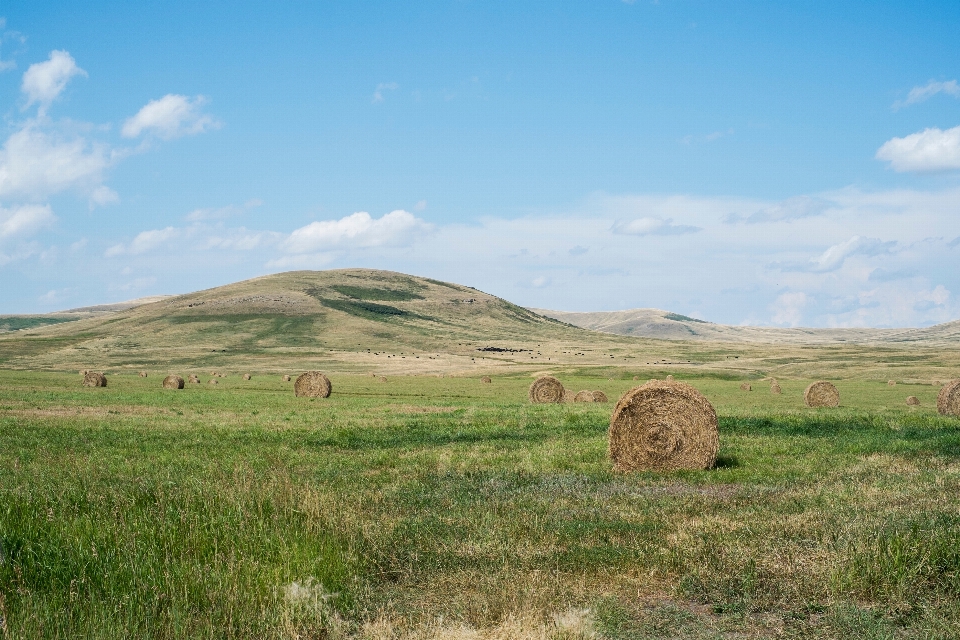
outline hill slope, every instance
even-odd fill
[[[818,345],[836,343],[862,343],[959,342],[960,338],[960,320],[927,328],[885,329],[855,328],[845,329],[736,326],[716,324],[656,309],[637,309],[607,312],[568,312],[539,309],[530,309],[538,314],[591,330],[620,335],[659,339],[771,344]]]

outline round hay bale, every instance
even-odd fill
[[[942,415],[949,415],[960,416],[960,380],[952,380],[944,385],[939,392],[937,399],[937,405],[938,413]]]
[[[672,374],[670,374],[666,376],[666,381],[674,381],[674,378]]]
[[[592,392],[593,394],[594,402],[601,403],[605,403],[609,401],[607,397],[602,391],[596,390]]]
[[[896,384],[897,384],[895,380],[889,380],[887,383],[887,385],[891,387],[896,386]]]
[[[80,370],[79,373],[79,375],[83,376],[87,374],[90,371],[86,370]]]
[[[378,380],[379,383],[385,383],[387,382],[387,378],[384,376],[379,376],[377,380]]]
[[[807,407],[835,407],[839,406],[840,400],[839,390],[831,383],[826,381],[817,381],[809,385],[805,390],[803,395],[805,403]]]
[[[218,384],[218,380],[214,378],[214,379],[209,380],[209,382],[208,384],[212,385],[216,385]]]
[[[107,379],[102,373],[90,371],[84,373],[83,386],[88,387],[107,387]]]
[[[773,383],[770,388],[771,394],[778,395],[780,395],[782,392],[781,388],[778,383]]]
[[[748,383],[742,383],[739,388],[743,391],[752,391],[752,386]]]
[[[685,469],[707,469],[714,466],[719,445],[718,423],[716,413],[709,401],[698,391],[687,383],[667,381],[652,381],[628,391],[620,398],[612,414],[609,433],[609,452],[615,471],[647,470],[662,471]]]
[[[564,403],[570,403],[574,402],[574,400],[576,393],[569,389],[565,388],[562,401]]]
[[[184,382],[183,378],[178,375],[172,374],[165,377],[162,382],[162,388],[169,389],[184,389]]]
[[[576,393],[573,400],[575,402],[587,402],[591,403],[594,402],[594,396],[592,391],[584,390]]]
[[[291,381],[291,376],[289,375],[283,375],[282,377],[282,381],[284,382],[288,382]]]
[[[326,398],[330,396],[332,391],[332,386],[330,380],[322,373],[318,371],[309,371],[300,375],[295,382],[295,395],[299,397]]]
[[[639,380],[639,376],[633,376],[632,380],[636,381]]]
[[[488,376],[484,376],[481,378],[481,382],[484,383],[492,383],[492,379]]]
[[[530,386],[528,394],[529,400],[533,403],[561,403],[564,399],[564,388],[561,382],[552,376],[541,376]]]
[[[243,380],[247,381],[251,380],[251,375],[249,374],[244,374],[242,377]]]
[[[920,403],[919,399],[915,396],[908,396],[906,399],[906,404],[910,406],[918,406],[921,404]]]
[[[144,371],[142,371],[139,373],[139,377],[145,378],[148,377],[148,373]]]
[[[188,383],[195,384],[199,384],[202,382],[198,379],[200,378],[193,377],[195,378],[190,378],[188,381]]]

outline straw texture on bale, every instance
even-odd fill
[[[214,379],[209,380],[209,382],[210,385],[216,385],[218,384],[218,380]]]
[[[148,377],[148,376],[147,372],[141,371],[139,374],[140,377],[144,378]]]
[[[291,376],[289,375],[283,375],[282,377],[282,381],[284,382],[288,382],[291,380]]]
[[[564,399],[564,388],[561,382],[552,376],[541,376],[530,386],[528,394],[529,400],[533,403],[561,403]]]
[[[184,389],[184,382],[183,378],[178,375],[172,374],[165,377],[162,382],[162,387],[168,389]]]
[[[742,383],[739,388],[743,391],[752,391],[752,386],[748,383]]]
[[[887,384],[892,387],[896,385],[896,381],[892,380],[889,380]]]
[[[583,390],[576,393],[574,397],[574,402],[587,402],[591,403],[595,401],[594,400],[593,391]]]
[[[937,400],[937,405],[938,413],[942,415],[949,415],[960,416],[960,380],[952,380],[944,385],[939,392]]]
[[[920,403],[919,399],[915,396],[908,396],[906,399],[906,404],[912,406],[918,406],[921,404]]]
[[[609,401],[607,397],[602,391],[596,390],[592,392],[594,401],[600,403],[605,403]]]
[[[251,375],[249,374],[244,374],[242,377],[243,380],[251,380]]]
[[[609,452],[615,471],[649,470],[656,471],[709,469],[714,466],[719,445],[718,424],[716,413],[709,401],[693,387],[681,382],[655,380],[635,388],[623,395],[613,411],[609,433]]]
[[[565,388],[562,401],[564,403],[570,403],[574,402],[574,400],[576,393],[569,389]]]
[[[481,378],[481,382],[484,383],[492,383],[492,379],[488,376],[484,376]]]
[[[778,383],[774,382],[771,386],[770,389],[771,393],[775,395],[780,395],[782,392],[781,388]]]
[[[295,382],[295,396],[300,397],[325,398],[330,397],[332,390],[332,386],[330,380],[322,373],[318,371],[309,371],[300,375]]]
[[[200,384],[201,382],[198,378],[194,377],[188,380],[189,383],[194,384]]]
[[[84,373],[83,386],[88,387],[107,387],[107,379],[102,373],[90,371]]]
[[[835,407],[839,406],[840,400],[839,390],[831,383],[826,381],[817,381],[809,385],[805,390],[803,395],[806,406],[811,407]]]

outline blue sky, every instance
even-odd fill
[[[0,158],[0,312],[40,312],[161,293],[181,293],[293,268],[381,267],[468,284],[525,305],[573,311],[657,307],[720,322],[794,326],[920,326],[960,318],[960,6],[955,2],[711,2],[594,0],[581,2],[203,2],[7,2],[1,3],[0,96],[4,117]]]

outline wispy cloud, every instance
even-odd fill
[[[841,267],[847,258],[858,254],[870,256],[888,252],[897,244],[892,241],[884,242],[878,239],[858,236],[854,236],[844,242],[838,243],[830,247],[820,255],[810,260],[814,271],[821,272],[833,271]]]
[[[40,115],[44,115],[51,104],[63,91],[71,78],[78,76],[87,77],[87,72],[79,67],[72,56],[67,51],[55,50],[50,53],[49,59],[43,62],[32,64],[23,75],[21,89],[27,99],[24,110],[34,104],[38,104],[38,111]]]
[[[676,235],[694,233],[702,229],[697,226],[674,224],[672,219],[656,217],[642,217],[633,220],[618,222],[613,225],[611,231],[616,234],[641,236],[652,235]]]
[[[722,220],[726,223],[743,222],[749,224],[789,221],[823,214],[830,208],[830,202],[820,197],[800,196],[781,201],[746,215],[738,213],[727,213]]]
[[[38,230],[53,224],[56,219],[49,205],[25,205],[9,209],[0,207],[0,241],[30,235]]]
[[[930,80],[927,85],[913,87],[904,100],[898,100],[893,103],[891,107],[895,112],[903,107],[922,102],[940,93],[943,93],[955,97],[960,98],[960,86],[956,80],[944,81],[938,81]]]
[[[417,235],[430,231],[430,225],[406,211],[396,210],[376,219],[372,218],[368,212],[359,212],[337,220],[316,221],[293,231],[285,244],[286,250],[291,253],[307,253],[346,247],[361,248],[384,246],[394,246],[411,242]]]
[[[932,128],[900,138],[895,137],[883,144],[875,154],[877,159],[889,162],[891,167],[898,172],[935,172],[960,169],[960,126],[945,130]]]
[[[371,102],[375,104],[384,101],[384,92],[397,90],[399,87],[398,83],[394,82],[389,82],[387,83],[379,83],[374,91]]]
[[[124,123],[121,132],[124,137],[135,138],[146,132],[152,133],[162,139],[166,140],[187,135],[194,135],[222,126],[213,117],[202,112],[202,107],[208,102],[204,96],[189,97],[175,94],[168,94],[160,98],[149,102]]]

